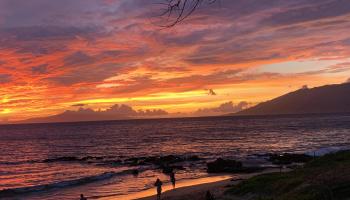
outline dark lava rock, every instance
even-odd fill
[[[101,161],[105,158],[104,157],[86,156],[81,158],[72,156],[62,156],[64,157],[50,158],[43,160],[44,163],[61,162],[80,162],[91,163],[95,163],[92,161]]]
[[[195,155],[191,156],[190,156],[186,158],[186,161],[197,161],[201,160],[201,158]]]
[[[42,161],[45,163],[60,162],[71,162],[76,161],[80,161],[82,160],[76,157],[66,156],[63,157],[53,158],[46,159]]]
[[[163,173],[165,174],[169,174],[175,170],[185,170],[185,168],[183,166],[179,165],[174,165],[170,166],[166,165],[167,166],[163,166],[159,167],[161,168]]]
[[[227,160],[220,158],[219,158],[213,162],[211,162],[207,163],[207,172],[210,173],[218,173],[227,172],[231,172],[239,170],[243,169],[241,168],[243,167],[241,162],[233,160]]]
[[[252,173],[261,171],[265,169],[266,168],[260,167],[244,167],[240,161],[231,160],[227,160],[220,158],[213,162],[207,163],[207,172],[210,173]]]
[[[171,155],[167,155],[169,156],[164,156],[159,158],[159,162],[162,163],[169,163],[167,164],[171,163],[175,163],[184,161],[184,159],[180,158],[182,157]]]
[[[297,154],[285,153],[283,154],[271,154],[269,157],[269,162],[270,160],[273,164],[282,165],[288,165],[294,163],[305,163],[313,159],[313,157],[308,155],[302,154]]]
[[[111,161],[106,161],[102,163],[113,166],[118,166],[122,164],[122,161],[120,160],[109,160]]]
[[[151,163],[149,164],[156,163],[158,161],[158,157],[154,156],[152,156],[145,158],[143,161],[143,163]]]
[[[125,160],[124,159],[124,163],[130,165],[131,166],[135,166],[139,165],[140,162],[142,162],[142,158],[140,158],[134,157],[136,158],[132,157],[134,158],[129,158]]]
[[[90,156],[86,156],[80,159],[80,160],[84,161],[93,160],[103,160],[104,158],[105,157],[100,157]]]
[[[123,163],[131,166],[150,165],[154,165],[158,167],[167,173],[168,173],[169,170],[171,173],[171,169],[164,169],[170,166],[175,169],[182,170],[185,168],[181,166],[174,166],[174,164],[179,164],[186,161],[193,162],[200,160],[201,159],[197,156],[192,156],[188,157],[172,155],[167,155],[165,156],[158,156],[140,157],[136,157],[125,159]]]

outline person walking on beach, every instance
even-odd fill
[[[87,200],[87,198],[83,196],[85,195],[81,194],[80,196],[80,200]]]
[[[175,178],[175,174],[176,173],[172,172],[170,174],[170,180],[172,184],[173,188],[175,188],[176,179]]]
[[[155,186],[157,187],[157,200],[161,200],[162,185],[163,184],[162,181],[161,182],[159,178],[158,177],[154,185]]]

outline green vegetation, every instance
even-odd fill
[[[244,199],[261,200],[346,200],[350,199],[350,151],[344,151],[326,155],[315,159],[307,163],[302,167],[290,172],[282,173],[275,173],[260,175],[244,181],[237,186],[233,186],[225,193],[229,196],[236,196],[247,197]]]

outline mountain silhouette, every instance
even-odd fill
[[[296,114],[308,114],[343,113],[350,113],[350,83],[345,83],[343,84],[339,84],[322,86],[309,89],[305,87],[296,91],[289,93],[271,100],[259,104],[253,107],[244,110],[234,114],[235,115],[273,115]]]
[[[33,118],[26,120],[18,122],[21,123],[42,123],[63,122],[70,122],[91,121],[95,121],[116,120],[127,119],[148,118],[152,118],[163,117],[169,114],[165,111],[160,109],[146,110],[135,110],[131,107],[127,105],[120,105],[116,104],[106,110],[100,111],[95,111],[91,109],[87,108],[80,108],[76,111],[72,111],[68,110],[62,113],[55,115],[46,117],[38,118]]]

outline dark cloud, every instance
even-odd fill
[[[62,52],[69,51],[69,42],[83,40],[88,42],[92,42],[100,37],[106,36],[104,29],[100,27],[98,28],[93,26],[81,27],[71,26],[41,25],[39,26],[28,26],[18,27],[4,28],[0,28],[0,45],[2,48],[15,50],[16,52],[21,54],[44,55],[50,55],[57,52]]]
[[[208,95],[213,96],[217,95],[215,91],[212,89],[208,89]]]
[[[17,42],[11,41],[2,45],[12,49],[16,49],[16,53],[23,54],[31,54],[35,56],[39,56],[50,55],[54,53],[66,50],[66,46],[63,44],[59,44],[49,43],[44,41],[38,42],[20,43],[16,43],[19,45],[13,45]],[[30,62],[31,58],[23,58],[22,61],[29,60]]]
[[[308,85],[304,85],[300,88],[303,90],[305,90],[309,89]]]
[[[101,111],[105,113],[112,114],[113,116],[113,114],[125,116],[137,116],[138,113],[131,107],[123,104],[121,105],[116,104],[105,111]]]
[[[164,36],[166,37],[161,38],[164,45],[183,46],[191,46],[203,41],[206,35],[207,36],[211,33],[205,30],[201,30],[199,31],[191,31],[183,36],[169,35]]]
[[[92,12],[99,12],[107,11],[118,5],[117,3],[108,5],[105,3],[103,3],[107,1],[95,0],[73,0],[75,1],[67,0],[54,1],[40,0],[31,0],[27,1],[17,0],[0,0],[0,16],[2,19],[3,26],[10,27],[22,26],[45,25],[56,24],[63,25],[80,24],[84,25],[89,24],[98,20],[97,17],[90,14]]]
[[[85,104],[75,104],[71,106],[75,107],[83,107],[87,105]]]
[[[31,70],[33,74],[46,74],[48,71],[47,66],[48,68],[48,64],[44,64],[40,65],[31,67]]]
[[[203,85],[203,83],[207,83],[208,85],[213,84],[227,83],[226,82],[226,81],[230,81],[232,82],[237,81],[241,81],[245,78],[241,76],[238,74],[244,71],[243,69],[233,69],[235,70],[230,70],[220,71],[205,75],[195,75],[187,76],[179,78],[175,78],[167,80],[167,83],[172,84],[179,84],[186,85],[184,84],[199,85]]]
[[[98,82],[103,80],[109,77],[119,69],[119,64],[112,63],[102,64],[95,65],[97,61],[101,59],[100,57],[96,56],[91,56],[81,51],[72,53],[64,58],[64,68],[68,69],[64,74],[57,76],[51,77],[46,79],[57,84],[62,85],[73,85],[79,83],[89,83]]]
[[[100,54],[101,57],[112,57],[121,56],[126,53],[124,52],[126,51],[116,50],[105,50],[107,51],[102,51]]]
[[[220,106],[213,108],[205,108],[197,110],[194,114],[194,115],[199,116],[206,116],[217,115],[221,115],[231,113],[235,113],[240,111],[244,109],[249,105],[247,102],[243,101],[235,105],[234,105],[232,101],[221,104]]]
[[[166,115],[169,114],[165,111],[160,109],[150,110],[141,110],[137,111],[135,110],[131,107],[127,105],[122,104],[120,105],[116,104],[105,111],[100,111],[100,112],[112,115],[126,116],[131,117],[135,117],[140,116],[144,117],[151,116],[159,116]]]
[[[70,27],[50,26],[33,26],[29,27],[28,26],[24,27],[20,27],[8,28],[0,29],[0,35],[3,37],[16,39],[18,41],[22,41],[45,40],[51,39],[66,40],[70,40],[74,39],[79,36],[79,37],[83,37],[87,38],[90,36],[92,36],[100,30],[94,27],[74,27],[68,26]]]
[[[9,74],[0,74],[0,84],[3,84],[8,83],[12,81],[12,76]]]
[[[331,1],[321,0],[313,3],[305,1],[305,6],[300,6],[297,8],[292,8],[292,9],[275,14],[268,18],[262,21],[263,23],[275,25],[290,25],[296,23],[308,22],[311,21],[335,17],[350,13],[350,2],[347,0],[335,0]]]
[[[84,55],[78,59],[74,61],[78,62],[85,62],[86,65],[82,65],[74,66],[74,62],[73,61],[71,66],[67,65],[68,70],[65,74],[48,78],[46,79],[49,81],[59,85],[63,85],[68,86],[80,83],[87,83],[85,84],[100,82],[114,75],[121,71],[121,65],[117,63],[108,63],[100,65],[95,66],[83,59]],[[95,58],[87,58],[92,60]]]
[[[194,17],[204,15],[210,19],[202,19],[203,23],[212,24],[204,28],[190,30],[185,34],[174,35],[171,40],[164,40],[171,44],[183,41],[195,41],[196,50],[185,57],[184,61],[197,65],[210,64],[219,64],[242,63],[280,59],[287,58],[293,55],[303,54],[306,50],[315,52],[312,54],[316,56],[328,55],[340,45],[346,45],[345,40],[342,44],[334,41],[339,41],[343,38],[334,38],[333,36],[338,33],[345,33],[350,22],[346,19],[350,13],[350,2],[345,0],[321,0],[317,1],[313,0],[301,0],[293,1],[273,0],[269,1],[261,0],[252,0],[242,1],[239,0],[235,1],[221,1],[222,7],[219,8],[211,7],[203,9],[196,13]],[[321,38],[317,40],[307,39],[311,35]],[[318,46],[330,41],[325,49]],[[305,22],[311,22],[314,24],[302,24]],[[188,24],[195,23],[189,19]],[[212,19],[217,19],[213,25]],[[287,41],[300,41],[298,42],[289,42]],[[240,12],[231,12],[235,10]],[[318,52],[322,49],[323,52]]]
[[[81,51],[77,51],[79,52],[75,52],[70,55],[65,57],[64,60],[64,64],[67,66],[86,65],[84,64],[94,64],[92,63],[96,60],[91,56]]]
[[[154,117],[161,116],[165,116],[169,114],[167,111],[160,109],[156,109],[152,110],[146,109],[148,110],[139,110],[138,113],[139,116],[145,116],[143,117],[151,116],[149,117],[154,116]]]

